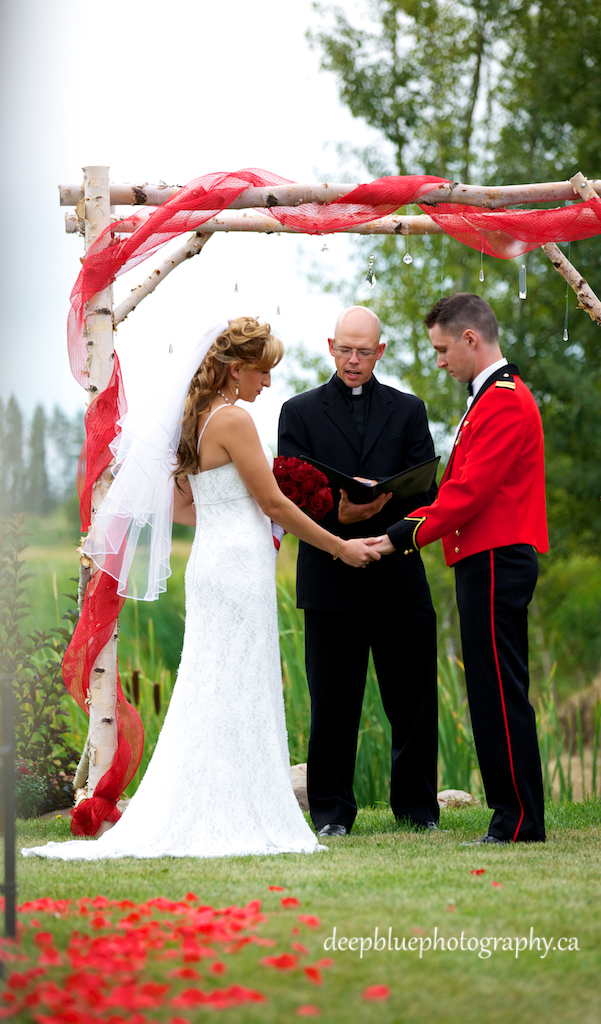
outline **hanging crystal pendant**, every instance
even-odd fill
[[[171,342],[169,345],[169,354],[172,354],[173,352],[173,347]]]
[[[276,315],[280,315],[280,307],[278,304],[276,311]]]
[[[412,264],[413,260],[413,259],[409,252],[406,252],[404,256],[403,257],[403,262],[407,265],[408,265]]]
[[[325,241],[324,242],[320,250],[323,254],[323,252],[328,252],[329,250],[327,245]]]
[[[234,292],[238,292],[238,285],[236,281],[235,283]]]
[[[369,254],[368,265],[368,269],[366,277],[366,282],[369,288],[372,289],[374,288],[377,282],[376,276],[373,270],[374,260],[373,252]]]
[[[522,264],[519,269],[519,299],[525,300],[527,296],[526,266]]]
[[[482,283],[485,279],[483,267],[483,251],[481,251],[481,262],[479,276],[479,281]]]
[[[566,342],[569,340],[568,330],[567,327],[564,327],[563,334],[563,341]]]

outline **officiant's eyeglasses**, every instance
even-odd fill
[[[359,359],[367,360],[373,357],[377,352],[377,350],[355,349],[347,347],[340,347],[332,344],[332,350],[345,358],[356,354]]]

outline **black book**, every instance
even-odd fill
[[[314,466],[325,474],[331,487],[335,491],[342,489],[347,491],[350,501],[355,504],[364,504],[372,501],[380,494],[392,492],[395,498],[402,500],[426,491],[430,488],[435,478],[437,467],[440,460],[439,456],[422,463],[393,476],[379,480],[373,485],[365,484],[333,468],[303,455],[300,458]]]

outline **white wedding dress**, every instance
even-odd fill
[[[22,854],[69,860],[95,860],[124,857],[151,858],[166,856],[212,857],[312,852],[322,848],[303,817],[291,785],[280,663],[275,582],[275,550],[269,521],[245,486],[233,463],[189,477],[197,513],[197,526],[186,574],[186,620],[182,657],[171,701],[157,745],[141,784],[119,822],[97,840],[83,839],[24,849]]]

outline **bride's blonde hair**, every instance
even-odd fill
[[[267,372],[277,365],[283,357],[284,347],[281,341],[272,335],[270,325],[261,323],[254,317],[239,317],[229,321],[229,328],[216,338],[199,368],[192,379],[185,404],[180,443],[177,454],[177,467],[174,472],[175,479],[198,472],[197,433],[198,418],[208,407],[217,390],[223,386],[231,364],[238,363]]]

